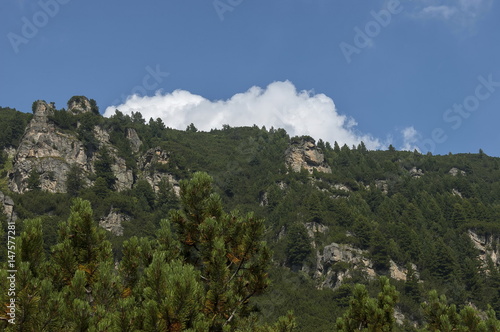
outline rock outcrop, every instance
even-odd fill
[[[389,188],[387,181],[388,180],[375,180],[375,185],[377,189],[381,190],[383,194],[388,194]]]
[[[180,190],[178,180],[171,174],[165,171],[166,165],[170,163],[170,154],[159,147],[157,147],[148,150],[138,161],[138,167],[143,172],[142,176],[152,187],[155,193],[159,192],[160,188],[159,185],[163,179],[167,180],[173,187],[175,194],[179,196]]]
[[[125,215],[121,213],[116,212],[111,209],[110,213],[105,217],[100,219],[99,224],[99,226],[112,233],[115,235],[119,236],[123,235],[123,228],[122,224],[124,221],[128,221],[131,219],[130,216]]]
[[[126,136],[129,141],[131,148],[134,153],[136,153],[139,151],[140,147],[142,144],[142,142],[139,137],[135,129],[131,128],[127,128],[126,131]]]
[[[480,235],[472,230],[468,230],[468,235],[475,247],[475,248],[479,250],[479,258],[485,268],[489,267],[488,266],[488,260],[490,259],[496,267],[500,266],[500,237],[491,235]]]
[[[14,203],[12,199],[8,196],[4,195],[4,194],[1,190],[0,193],[0,200],[1,212],[2,212],[6,215],[7,219],[7,221],[16,221],[17,219],[17,215],[14,211]]]
[[[303,168],[311,173],[315,170],[326,173],[332,173],[330,166],[326,162],[322,152],[315,144],[314,138],[304,137],[297,140],[293,141],[285,153],[285,160],[287,165],[295,172],[300,172]]]
[[[53,104],[48,104],[44,101],[35,101],[33,110],[34,116],[28,125],[13,159],[13,169],[8,173],[10,190],[17,193],[23,193],[30,190],[29,178],[37,180],[40,190],[56,193],[66,193],[66,185],[67,175],[72,165],[77,165],[82,171],[84,183],[91,184],[89,176],[95,172],[94,165],[99,155],[86,153],[83,142],[79,140],[75,132],[61,130],[49,119],[55,112]],[[115,189],[119,191],[131,188],[134,182],[133,171],[127,168],[126,161],[118,156],[118,151],[110,142],[110,134],[104,129],[95,125],[93,134],[99,143],[99,148],[106,147],[113,161],[111,168],[116,178]],[[92,105],[86,97],[72,97],[68,103],[68,111],[77,114],[81,113],[92,112]],[[132,140],[137,144],[138,136],[131,133]]]
[[[317,254],[317,267],[314,276],[319,282],[319,287],[322,288],[326,287],[334,289],[339,288],[344,279],[352,276],[352,272],[356,270],[364,272],[368,277],[375,277],[376,274],[373,268],[373,264],[370,260],[366,258],[366,252],[346,244],[341,244],[333,243],[324,247],[322,255],[319,251]]]
[[[113,161],[111,165],[111,169],[116,179],[115,186],[115,190],[120,191],[126,190],[132,188],[134,181],[134,175],[132,170],[127,168],[126,161],[122,158],[118,156],[118,150],[111,144],[110,139],[110,134],[104,129],[99,126],[94,126],[94,134],[96,138],[99,142],[99,148],[105,147]],[[96,161],[98,157],[96,154],[92,158],[92,162]]]
[[[317,234],[323,234],[327,232],[329,228],[329,227],[319,223],[315,222],[308,222],[304,224],[304,225],[307,231],[308,235],[311,239],[312,247],[316,249],[316,243],[315,239]]]
[[[460,175],[465,176],[466,174],[466,172],[455,167],[454,167],[450,169],[448,173],[453,176],[457,176],[458,174],[462,174]]]
[[[28,126],[20,143],[13,160],[13,168],[9,173],[9,187],[13,192],[22,193],[28,190],[28,179],[30,176],[39,177],[40,189],[51,192],[66,192],[66,177],[71,164],[78,164],[85,172],[89,170],[87,157],[84,150],[83,144],[79,141],[75,135],[65,133],[58,129],[53,123],[49,121],[49,117],[55,112],[52,106],[43,101],[36,101],[34,107],[34,116]]]
[[[417,167],[413,167],[413,168],[409,170],[409,173],[411,177],[415,178],[419,178],[424,175],[422,169],[417,169]]]
[[[327,287],[335,289],[341,286],[345,278],[353,277],[353,273],[357,271],[363,273],[369,278],[376,278],[378,275],[373,266],[373,262],[368,258],[368,252],[364,250],[358,249],[346,244],[341,244],[333,243],[323,248],[323,253],[317,252],[317,267],[314,276],[318,283],[319,288]],[[406,281],[408,269],[398,266],[394,261],[389,260],[389,276],[395,280]],[[416,265],[412,264],[412,267],[416,274],[417,278],[419,276]]]
[[[68,102],[68,111],[74,113],[72,114],[76,114],[92,112],[92,107],[90,102],[89,99],[83,96],[73,96]]]

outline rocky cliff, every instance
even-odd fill
[[[0,204],[1,212],[6,215],[7,219],[7,221],[16,221],[17,219],[17,215],[14,210],[14,202],[11,197],[7,196],[1,191],[0,192]]]
[[[368,252],[363,250],[358,249],[346,244],[332,243],[324,247],[322,251],[317,251],[316,259],[317,259],[316,271],[314,273],[314,277],[317,281],[320,288],[326,287],[335,289],[342,285],[344,279],[352,277],[354,273],[361,273],[371,279],[379,276],[373,267],[373,263],[369,258]],[[397,265],[394,261],[389,260],[389,276],[396,280],[406,281],[408,269]],[[412,268],[417,272],[417,267],[412,264]]]
[[[56,193],[66,193],[66,185],[67,175],[72,165],[77,165],[81,170],[86,184],[91,185],[91,175],[95,173],[94,164],[98,157],[96,154],[86,153],[83,142],[78,137],[76,132],[59,128],[51,119],[55,112],[54,105],[40,100],[34,103],[33,111],[34,115],[26,130],[16,151],[13,160],[13,167],[9,174],[9,189],[18,193],[25,193],[35,181],[41,190]],[[119,191],[131,188],[134,182],[134,176],[133,171],[127,168],[125,160],[118,156],[118,151],[110,142],[110,136],[108,132],[99,126],[94,126],[93,134],[98,142],[100,148],[106,147],[113,161],[111,168],[116,178],[115,189]],[[84,97],[72,97],[68,103],[68,112],[76,115],[93,111],[90,101]],[[142,143],[134,129],[128,129],[127,136],[133,151],[137,152]]]
[[[99,142],[99,149],[105,148],[113,161],[111,165],[111,169],[116,179],[115,188],[118,191],[120,191],[132,188],[134,181],[134,175],[132,170],[127,168],[126,161],[122,158],[118,156],[118,152],[117,148],[112,145],[110,141],[110,136],[108,132],[99,126],[94,126],[94,135]],[[94,171],[93,166],[98,157],[97,155],[93,155],[91,159],[91,169],[93,173]]]
[[[496,267],[500,266],[500,238],[496,236],[490,235],[481,235],[472,230],[468,230],[468,235],[475,247],[479,252],[479,258],[485,268],[489,267],[488,266],[488,260],[491,260]]]
[[[96,171],[95,162],[100,158],[99,153],[85,151],[85,145],[79,138],[77,129],[81,124],[79,119],[74,130],[61,129],[53,119],[56,110],[54,105],[40,100],[33,103],[33,118],[27,127],[17,150],[13,150],[13,166],[8,175],[8,186],[11,191],[18,193],[23,193],[32,189],[34,184],[41,190],[54,193],[63,193],[67,191],[66,184],[68,173],[72,165],[77,165],[80,169],[85,184],[90,187]],[[96,124],[93,128],[91,136],[95,138],[96,148],[100,151],[105,148],[112,162],[110,166],[116,180],[114,189],[120,191],[132,188],[137,179],[144,178],[151,186],[158,193],[160,181],[167,180],[173,186],[176,193],[179,191],[178,180],[164,170],[170,159],[170,153],[159,148],[150,149],[140,156],[140,149],[143,143],[134,128],[125,128],[125,135],[138,166],[136,172],[127,167],[127,162],[121,157],[117,148],[111,142],[109,131]],[[81,96],[74,96],[68,102],[67,112],[75,116],[80,116],[85,113],[96,113],[95,102]]]
[[[326,162],[323,153],[315,144],[315,140],[309,137],[303,137],[292,141],[290,147],[286,150],[285,155],[286,164],[295,172],[299,172],[303,169],[305,169],[311,173],[315,170],[326,173],[332,173],[330,166]]]
[[[178,180],[175,177],[164,170],[167,165],[170,161],[170,153],[158,147],[147,150],[144,155],[139,158],[138,167],[142,172],[142,176],[152,187],[155,193],[159,192],[159,186],[162,180],[164,181],[168,181],[173,187],[175,194],[178,195],[180,191]]]
[[[74,134],[64,132],[55,126],[48,118],[54,113],[54,107],[41,100],[34,102],[34,116],[27,128],[13,159],[13,169],[8,173],[9,181],[9,187],[13,192],[22,193],[29,190],[28,178],[39,178],[39,185],[42,190],[53,192],[66,192],[66,177],[71,165],[76,164],[83,170],[87,172],[90,170],[89,161],[85,153],[83,145]]]

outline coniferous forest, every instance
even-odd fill
[[[32,115],[8,108],[0,108],[0,190],[1,194],[0,269],[0,330],[9,331],[483,331],[500,331],[500,158],[490,157],[478,148],[478,153],[436,155],[416,151],[368,150],[363,143],[353,147],[306,137],[291,137],[281,128],[229,127],[201,133],[193,123],[184,130],[174,130],[160,119],[144,119],[140,113],[125,115],[118,110],[111,118],[102,117],[94,100],[75,95],[62,110],[41,100],[34,103]],[[15,279],[14,297],[11,293],[11,281]]]

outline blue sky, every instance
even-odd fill
[[[117,108],[124,112],[140,111],[147,117],[162,117],[167,126],[183,129],[191,122],[205,130],[227,124],[235,126],[253,124],[283,127],[291,134],[303,134],[351,145],[363,139],[371,148],[386,148],[389,143],[396,147],[440,154],[478,151],[480,147],[489,155],[500,156],[500,44],[500,6],[492,0],[392,0],[376,1],[356,0],[344,1],[322,0],[175,0],[116,1],[74,0],[12,0],[0,2],[0,105],[29,112],[34,100],[54,101],[60,109],[72,95],[84,95],[97,101],[102,113],[108,116]]]

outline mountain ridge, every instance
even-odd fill
[[[500,311],[500,294],[495,287],[499,281],[500,199],[500,160],[482,153],[437,156],[393,149],[370,151],[361,143],[355,147],[341,146],[304,136],[290,138],[283,129],[250,127],[232,128],[199,132],[193,124],[183,131],[168,128],[161,119],[147,121],[138,113],[127,116],[118,111],[110,118],[100,117],[95,101],[77,95],[68,101],[68,110],[56,110],[54,105],[43,101],[35,101],[32,118],[8,109],[0,110],[1,121],[6,127],[12,117],[27,125],[22,135],[18,131],[3,139],[1,197],[4,212],[20,220],[42,217],[47,246],[54,243],[57,224],[68,216],[71,198],[78,197],[91,201],[98,224],[114,232],[108,234],[113,244],[115,259],[120,260],[122,241],[136,235],[154,237],[161,219],[179,205],[179,182],[201,170],[213,176],[215,189],[225,206],[265,218],[268,229],[266,238],[274,251],[271,275],[284,302],[309,290],[319,300],[330,297],[331,318],[328,324],[345,309],[345,300],[351,293],[353,283],[363,283],[373,287],[377,276],[389,276],[403,295],[400,324],[421,323],[423,318],[416,308],[429,289],[436,288],[457,303],[472,302],[485,311],[487,303]],[[316,326],[318,331],[324,329],[320,308],[306,309],[294,303],[300,326]],[[290,272],[291,280],[299,279],[288,294],[281,288],[288,283],[280,278]],[[253,303],[256,307],[268,308],[269,295],[264,294]],[[269,321],[286,313],[286,305],[275,306]]]

